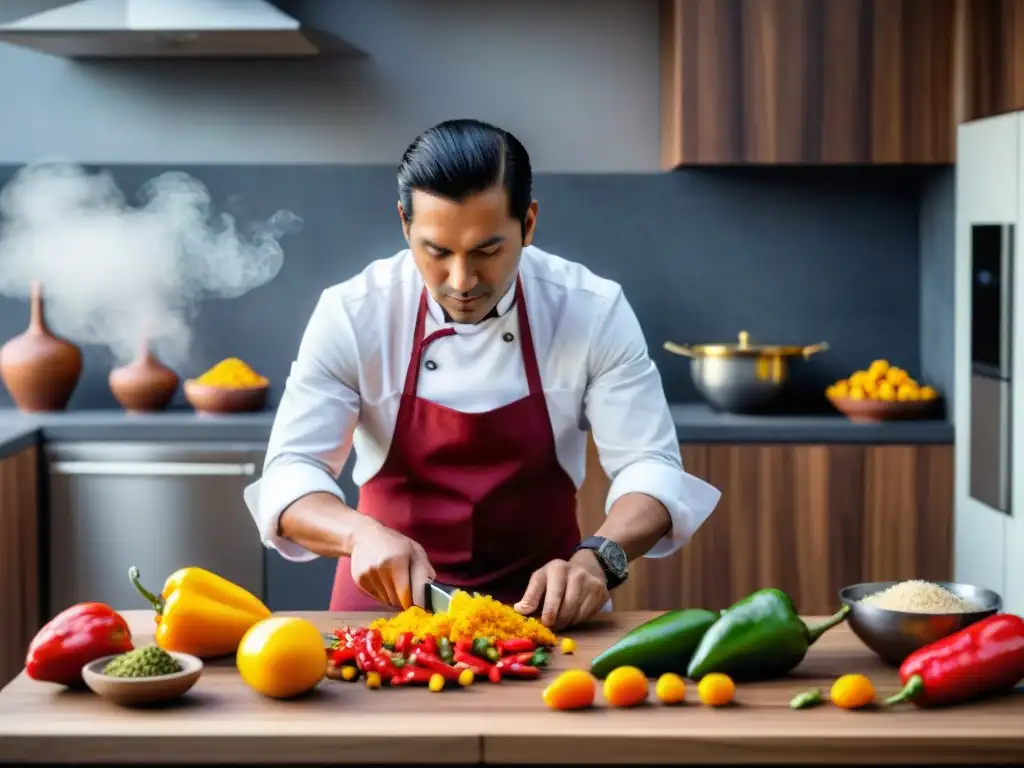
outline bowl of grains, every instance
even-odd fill
[[[840,600],[850,608],[847,622],[854,633],[865,645],[890,665],[898,666],[914,651],[952,634],[1002,609],[1002,599],[996,592],[977,586],[950,582],[934,582],[921,580],[862,583],[846,587],[839,592]]]

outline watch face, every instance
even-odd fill
[[[625,572],[628,566],[628,561],[624,551],[618,546],[611,542],[605,542],[600,548],[600,553],[605,559],[610,569],[616,573],[621,574]]]

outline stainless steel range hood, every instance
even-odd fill
[[[362,56],[362,52],[332,34],[306,26],[265,0],[80,0],[0,26],[0,40],[56,56],[87,59],[178,58],[297,58],[327,54]]]

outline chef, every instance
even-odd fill
[[[640,557],[663,557],[677,551],[712,512],[721,493],[683,469],[675,426],[637,318],[618,284],[532,245],[538,216],[528,152],[509,132],[475,120],[450,120],[426,130],[407,148],[398,170],[398,217],[409,248],[368,264],[359,274],[322,292],[308,321],[274,421],[262,477],[244,493],[264,543],[292,562],[324,557],[339,559],[329,609],[355,611],[423,605],[426,582],[433,581],[487,594],[559,630],[586,620],[608,604],[610,592],[628,578],[629,563]],[[588,430],[611,482],[603,525],[583,536],[577,524],[576,492],[584,477]],[[335,481],[352,449],[359,504],[351,507]]]

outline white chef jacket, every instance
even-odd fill
[[[657,369],[649,356],[641,327],[618,283],[597,276],[583,266],[529,246],[523,249],[519,270],[559,462],[578,488],[584,480],[587,432],[591,431],[604,469],[611,481],[605,512],[623,495],[636,492],[647,494],[664,504],[672,519],[671,531],[646,554],[662,558],[678,550],[710,515],[721,496],[717,489],[684,471],[676,432]],[[278,517],[293,501],[317,491],[345,498],[335,481],[354,447],[353,481],[360,486],[380,471],[390,446],[412,348],[415,320],[423,283],[410,252],[406,250],[369,264],[359,275],[323,291],[307,325],[275,416],[262,476],[243,493],[264,545],[292,561],[311,561],[317,555],[278,534]],[[417,396],[463,412],[487,412],[527,396],[528,388],[522,359],[514,284],[497,304],[498,315],[474,325],[446,322],[442,309],[429,294],[425,335],[445,326],[457,332],[434,340],[424,351]]]

